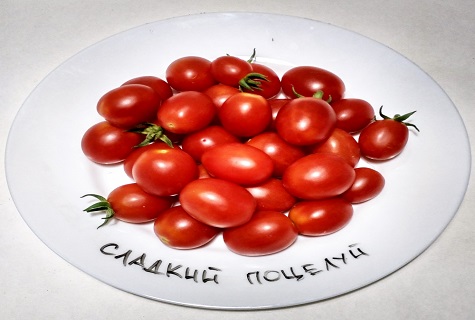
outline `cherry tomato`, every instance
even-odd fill
[[[349,164],[354,168],[360,159],[360,149],[358,143],[352,135],[345,131],[339,128],[335,128],[329,138],[322,143],[316,145],[311,148],[311,153],[330,153],[338,155],[342,157]]]
[[[229,143],[216,146],[203,154],[201,159],[203,165],[210,175],[217,178],[228,180],[241,185],[250,186],[259,184],[270,178],[273,172],[273,160],[263,151],[250,145],[239,143]]]
[[[230,86],[235,87],[239,87],[240,81],[252,72],[252,65],[247,61],[240,58],[233,56],[228,55],[224,56],[220,56],[211,62],[211,72],[214,78],[220,83]]]
[[[226,245],[229,249],[235,253],[246,256],[260,256],[272,254],[279,252],[291,246],[296,241],[298,234],[297,228],[289,218],[281,212],[275,211],[259,211],[254,214],[250,221],[243,225],[228,229],[223,231],[223,238]]]
[[[132,178],[133,180],[132,170],[133,166],[140,155],[148,150],[159,150],[168,149],[172,148],[165,143],[161,142],[155,142],[142,147],[135,148],[127,157],[123,162],[123,164],[124,170],[128,177]]]
[[[243,187],[231,182],[224,180],[212,178],[205,178],[194,180],[184,187],[179,196],[179,200],[183,208],[188,213],[196,219],[208,225],[220,228],[228,228],[246,223],[252,216],[256,208],[256,201],[252,195]]]
[[[279,135],[286,141],[291,144],[302,146],[315,144],[324,141],[329,137],[336,125],[336,116],[333,110],[329,104],[323,100],[311,97],[302,97],[290,101],[281,108],[277,115],[275,122],[275,127]]]
[[[201,158],[204,153],[214,147],[218,145],[234,142],[239,142],[239,139],[224,129],[223,127],[214,125],[205,128],[201,130],[190,134],[185,137],[182,142],[182,149],[193,157],[197,162],[201,162]]]
[[[268,99],[268,101],[272,111],[272,121],[269,127],[269,130],[276,130],[275,127],[275,120],[280,109],[287,103],[293,99],[279,98],[274,98],[272,99]]]
[[[192,249],[200,247],[208,243],[221,231],[214,227],[205,224],[195,219],[191,216],[180,206],[175,206],[161,213],[154,222],[154,231],[155,233],[163,243],[172,248],[179,249]]]
[[[272,111],[269,104],[265,98],[251,93],[237,93],[226,100],[218,111],[218,117],[223,127],[232,134],[239,137],[250,137],[262,132],[268,127],[272,120]]]
[[[284,188],[281,180],[272,178],[257,186],[245,188],[255,197],[257,204],[257,210],[264,211],[270,210],[271,211],[277,211],[284,212],[289,210],[296,202],[296,198],[293,196]]]
[[[135,183],[120,186],[112,191],[107,198],[94,194],[87,194],[82,197],[92,196],[100,201],[88,207],[83,211],[90,212],[106,211],[106,215],[103,223],[99,227],[105,225],[110,219],[114,218],[131,223],[145,223],[153,220],[164,211],[171,207],[175,200],[171,197],[162,197],[154,196],[146,192]]]
[[[337,196],[349,189],[353,183],[355,178],[355,173],[354,168],[347,163],[344,159],[337,155],[326,153],[314,153],[306,156],[296,161],[287,168],[284,173],[282,178],[283,184],[289,193],[298,198],[310,200],[317,200]]]
[[[132,169],[132,175],[136,183],[146,191],[152,194],[160,196],[169,196],[178,194],[188,183],[198,178],[198,167],[193,158],[185,152],[177,147],[168,149],[148,150],[142,153],[135,162]]]
[[[148,86],[155,90],[159,95],[162,101],[167,99],[173,95],[173,92],[170,86],[167,82],[160,78],[153,76],[141,76],[129,80],[122,85],[135,84],[140,84]]]
[[[331,104],[332,107],[335,112],[337,119],[337,127],[350,133],[356,133],[360,131],[365,127],[371,122],[373,121],[375,115],[373,107],[367,101],[360,99],[349,98],[347,99],[343,99],[336,101]]]
[[[324,236],[335,232],[341,229],[349,223],[353,215],[353,208],[351,204],[343,198],[335,198],[310,201],[302,201],[297,203],[289,212],[289,217],[295,224],[300,234],[307,236]]]
[[[254,80],[252,77],[248,81],[251,85],[247,88],[242,88],[242,91],[256,94],[262,96],[267,99],[270,99],[276,96],[281,90],[281,83],[279,77],[274,70],[267,66],[260,64],[256,63],[252,63],[252,72],[263,76],[266,78],[259,77]]]
[[[274,166],[273,177],[281,177],[285,169],[291,164],[305,155],[304,151],[299,147],[290,144],[283,140],[276,132],[264,132],[253,137],[245,143],[264,151],[273,160]]]
[[[284,73],[281,80],[282,91],[290,98],[296,98],[295,92],[302,96],[309,97],[313,96],[317,91],[323,91],[323,100],[328,101],[335,102],[341,99],[345,91],[345,86],[343,81],[335,74],[327,70],[312,66],[297,66]]]
[[[81,148],[86,157],[92,161],[101,164],[112,164],[122,162],[134,149],[137,145],[141,143],[143,136],[139,134],[125,131],[122,129],[112,126],[109,122],[104,121],[94,125],[87,130],[84,134],[81,141]]]
[[[341,195],[341,197],[352,203],[361,203],[372,199],[379,195],[383,189],[385,184],[385,180],[382,174],[377,171],[373,169],[364,167],[355,168],[355,180],[351,187]]]
[[[392,118],[390,118],[382,114],[382,106],[379,113],[384,119],[375,121],[370,124],[361,131],[358,141],[362,155],[368,159],[377,160],[388,160],[393,158],[400,154],[404,149],[407,143],[409,135],[408,126],[412,126],[418,131],[417,127],[404,121],[412,115],[416,111],[403,115],[397,115]]]
[[[214,118],[216,114],[216,108],[212,100],[206,94],[196,91],[185,91],[176,94],[163,102],[157,113],[157,123],[165,130],[178,134],[185,134],[200,130],[207,126]]]
[[[178,91],[203,91],[215,84],[216,82],[211,72],[211,62],[205,58],[194,56],[185,56],[174,61],[166,68],[166,80],[172,88]]]
[[[99,100],[97,104],[97,110],[100,115],[114,126],[125,129],[130,129],[142,123],[153,121],[156,117],[156,113],[161,102],[161,98],[155,90],[148,86],[139,84],[129,84],[121,86],[110,91],[103,95]]]
[[[213,101],[218,110],[227,99],[233,95],[240,92],[238,88],[222,84],[219,83],[210,87],[204,91],[202,92],[204,93],[210,97]]]

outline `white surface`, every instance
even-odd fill
[[[0,8],[2,25],[1,76],[1,131],[3,145],[13,118],[22,103],[42,78],[77,51],[118,32],[160,19],[194,13],[217,11],[261,11],[288,14],[316,19],[356,31],[385,44],[411,59],[437,81],[453,100],[464,120],[470,136],[473,136],[473,110],[474,94],[470,85],[474,80],[472,23],[474,16],[472,2],[457,1],[452,3],[422,2],[416,3],[401,1],[381,8],[376,2],[360,1],[355,5],[315,1],[310,5],[297,2],[277,6],[272,2],[243,2],[231,5],[216,1],[171,4],[152,2],[120,2],[114,6],[95,2],[79,4],[52,1],[42,5],[25,1],[1,3]],[[2,303],[1,318],[103,318],[182,318],[200,317],[205,318],[272,318],[381,319],[418,319],[422,318],[467,319],[474,311],[474,241],[472,233],[474,224],[470,210],[473,205],[474,194],[471,185],[458,213],[440,238],[422,255],[398,272],[368,287],[334,299],[298,307],[270,311],[252,312],[230,312],[197,310],[157,302],[134,296],[108,286],[84,274],[55,255],[31,232],[19,215],[3,181],[0,202],[3,221],[0,235],[3,263],[1,267]]]

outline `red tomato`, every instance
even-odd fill
[[[179,249],[192,249],[200,247],[208,243],[221,231],[214,227],[205,224],[195,219],[191,216],[180,206],[175,206],[161,213],[154,222],[154,231],[155,233],[163,243],[172,248]]]
[[[155,121],[156,113],[161,102],[161,98],[155,90],[148,86],[137,84],[130,84],[121,86],[110,91],[103,95],[99,100],[97,104],[97,109],[98,113],[114,126],[125,129],[130,129],[142,123]]]
[[[214,177],[227,180],[241,185],[250,186],[259,184],[265,181],[271,177],[273,170],[273,160],[263,151],[249,145],[238,143],[229,143],[218,145],[204,153],[201,159],[203,165],[210,175]]]
[[[208,225],[220,228],[226,228],[240,225],[246,223],[252,216],[256,208],[256,201],[252,195],[243,187],[231,182],[224,180],[212,178],[205,178],[192,181],[183,189],[178,197],[183,209],[196,219]]]
[[[248,256],[259,256],[273,254],[281,251],[291,246],[296,241],[298,234],[297,228],[287,216],[277,211],[261,211],[255,213],[251,220],[245,224],[233,228],[227,229],[223,231],[223,238],[226,245],[230,250],[238,254]]]
[[[272,120],[272,111],[269,104],[265,98],[251,93],[237,93],[226,100],[218,111],[218,117],[223,127],[232,134],[239,137],[250,137],[262,132],[268,127]]]
[[[263,151],[273,160],[274,166],[273,177],[281,177],[285,169],[291,164],[305,155],[304,151],[299,147],[290,144],[283,140],[276,132],[264,132],[253,137],[245,143]]]
[[[355,168],[355,180],[351,187],[341,195],[343,198],[352,203],[361,203],[372,199],[379,195],[383,189],[385,184],[385,180],[382,174],[377,171],[373,169],[364,167]]]
[[[323,100],[311,97],[304,97],[290,101],[281,108],[277,115],[275,122],[275,127],[279,135],[286,141],[292,144],[301,146],[310,145],[322,142],[328,138],[335,127],[336,123],[336,116],[333,110],[329,104]]]
[[[84,134],[81,141],[81,148],[86,157],[92,161],[101,164],[112,164],[122,162],[134,149],[137,145],[141,143],[143,136],[139,134],[125,131],[113,126],[108,121],[104,121],[94,125],[87,130]]]
[[[132,170],[132,175],[138,185],[144,189],[145,191],[158,196],[169,196],[178,194],[188,183],[198,178],[198,167],[193,158],[185,152],[177,147],[173,148],[160,150],[149,150],[141,154],[134,163]]]
[[[389,118],[382,113],[382,106],[379,113],[383,118],[383,120],[374,121],[361,131],[358,141],[362,155],[369,159],[376,160],[388,160],[393,158],[400,154],[404,149],[407,143],[409,135],[408,126],[412,126],[418,131],[417,127],[404,121],[412,115],[416,111],[403,115],[397,115],[393,118]]]
[[[188,56],[177,59],[171,63],[166,70],[166,79],[171,87],[178,91],[203,91],[215,84],[216,82],[211,73],[211,62],[205,58],[193,56]]]
[[[353,183],[355,178],[355,173],[354,168],[347,163],[344,159],[334,154],[320,153],[316,153],[304,157],[296,161],[285,170],[282,180],[284,186],[290,194],[298,198],[310,200],[317,200],[337,196],[349,189]]]
[[[245,188],[255,197],[257,204],[257,209],[261,211],[277,211],[284,212],[289,210],[296,202],[296,198],[291,195],[283,186],[282,181],[278,179],[272,178],[261,184],[257,186]]]
[[[200,130],[207,126],[214,119],[216,112],[216,108],[212,100],[208,96],[203,93],[195,91],[184,91],[176,94],[163,102],[163,103],[158,110],[157,117],[157,123],[165,130],[178,134],[185,134]]]
[[[275,130],[275,120],[277,116],[278,113],[282,107],[290,101],[293,99],[287,99],[275,98],[273,99],[268,99],[269,105],[271,106],[272,114],[272,121],[269,127],[270,130]]]
[[[354,168],[360,159],[360,149],[358,143],[352,135],[345,131],[339,128],[335,128],[329,138],[322,143],[316,145],[311,148],[311,153],[330,153],[335,154],[340,156],[349,164]]]
[[[230,133],[220,126],[210,126],[198,131],[190,134],[184,137],[182,144],[182,149],[193,157],[197,162],[201,162],[201,158],[204,153],[214,147],[218,145],[234,142],[239,142],[239,139]]]
[[[128,177],[133,178],[132,174],[132,170],[133,166],[140,155],[148,150],[158,150],[169,149],[172,147],[169,147],[166,143],[160,142],[155,142],[142,147],[136,148],[131,152],[123,162],[124,170]]]
[[[335,232],[341,229],[349,223],[353,215],[353,206],[347,201],[339,197],[335,198],[311,201],[302,201],[297,203],[289,212],[289,217],[295,224],[300,234],[307,236],[324,236]]]
[[[173,95],[173,92],[170,86],[167,82],[160,78],[153,76],[141,76],[129,80],[122,85],[135,84],[139,84],[148,86],[155,90],[159,95],[162,101],[167,99]]]
[[[341,99],[345,91],[345,86],[343,81],[335,74],[327,70],[312,66],[297,66],[284,73],[281,80],[282,91],[290,98],[296,98],[295,92],[302,96],[309,97],[313,96],[318,91],[323,91],[323,100],[328,101],[335,102]]]
[[[204,91],[202,92],[204,93],[210,97],[213,101],[218,110],[226,100],[233,95],[240,92],[238,88],[222,84],[217,84],[210,87]]]
[[[171,197],[157,197],[145,192],[137,184],[131,183],[119,187],[113,190],[109,195],[107,199],[101,196],[94,194],[88,194],[84,196],[92,196],[100,201],[83,210],[89,212],[105,211],[106,215],[104,223],[99,226],[100,227],[107,223],[110,219],[114,218],[131,223],[145,223],[153,220],[164,211],[171,207],[175,200]]]
[[[230,86],[235,87],[239,87],[241,80],[247,75],[252,72],[252,65],[247,61],[237,57],[233,56],[225,55],[227,56],[221,56],[217,58],[211,62],[211,72],[214,78],[220,83]]]
[[[252,73],[256,73],[263,76],[266,78],[262,80],[260,76],[255,79],[252,78],[252,74],[247,81],[250,86],[249,88],[242,88],[243,91],[253,93],[262,96],[267,99],[275,97],[281,90],[281,86],[280,79],[276,72],[269,67],[261,64],[256,63],[252,63]]]
[[[355,133],[360,131],[369,124],[373,120],[375,115],[373,107],[367,101],[360,99],[349,99],[343,99],[333,102],[331,105],[336,114],[337,120],[337,127],[350,133]]]

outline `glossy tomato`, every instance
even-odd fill
[[[148,86],[155,90],[159,95],[162,101],[167,99],[173,95],[173,92],[169,84],[164,80],[160,78],[153,76],[141,76],[129,80],[122,85],[135,84],[139,84]]]
[[[289,217],[295,224],[300,234],[307,236],[324,236],[335,232],[341,229],[349,223],[353,215],[353,208],[351,204],[344,199],[336,197],[334,198],[310,201],[302,201],[297,203],[289,212]]]
[[[310,200],[317,200],[337,196],[349,189],[353,183],[355,178],[355,173],[354,168],[347,163],[344,159],[336,155],[327,153],[314,153],[306,156],[296,161],[287,168],[284,173],[282,178],[283,184],[289,193],[298,198]]]
[[[92,161],[101,164],[112,164],[122,162],[134,150],[137,145],[141,143],[143,136],[136,133],[124,131],[125,130],[112,126],[108,121],[104,121],[91,126],[84,134],[81,141],[81,148],[86,157]]]
[[[211,72],[214,78],[220,83],[230,86],[235,87],[239,87],[241,82],[248,74],[252,72],[252,65],[247,61],[235,56],[228,55],[224,56],[220,56],[211,62]]]
[[[259,185],[251,187],[245,188],[255,197],[257,204],[257,210],[264,211],[277,211],[284,212],[289,210],[296,202],[296,198],[293,196],[284,188],[281,179],[272,178]]]
[[[322,143],[313,146],[310,150],[311,153],[330,153],[335,154],[341,157],[349,164],[354,168],[359,161],[361,156],[360,153],[360,149],[358,143],[352,135],[345,131],[339,128],[335,128],[330,136]]]
[[[216,83],[215,79],[211,73],[211,61],[201,57],[193,56],[187,56],[175,60],[166,68],[166,80],[172,88],[178,91],[201,91],[205,90]]]
[[[133,178],[132,174],[132,170],[133,166],[140,155],[148,150],[159,150],[168,149],[172,148],[165,143],[161,142],[156,142],[154,143],[148,144],[148,145],[136,148],[127,156],[123,162],[123,164],[124,170],[128,177]]]
[[[178,194],[188,183],[198,178],[199,173],[197,164],[192,157],[178,147],[168,149],[148,150],[142,153],[135,162],[132,169],[132,175],[136,183],[146,191],[152,194],[160,196],[169,196]]]
[[[100,201],[88,207],[83,211],[90,212],[106,211],[105,221],[100,226],[107,223],[110,219],[114,218],[131,223],[145,223],[153,220],[164,211],[171,207],[175,200],[171,197],[162,197],[154,196],[146,192],[135,183],[123,185],[118,187],[111,192],[107,198],[94,194],[88,194],[84,196],[92,196]]]
[[[350,133],[356,133],[360,131],[370,123],[374,120],[374,110],[370,103],[364,100],[360,99],[350,98],[343,99],[333,102],[331,105],[335,112],[337,119],[337,127]]]
[[[329,104],[323,100],[311,97],[304,97],[291,100],[281,108],[277,115],[274,125],[279,135],[287,142],[295,145],[304,146],[319,143],[327,139],[335,127],[336,123],[336,116],[333,110]]]
[[[212,100],[217,108],[218,110],[226,100],[233,95],[237,93],[242,92],[237,88],[219,83],[215,85],[214,85],[203,91],[203,93],[209,96]]]
[[[281,251],[291,246],[296,241],[298,234],[297,228],[294,224],[287,216],[280,212],[276,211],[260,211],[255,213],[249,222],[240,226],[224,230],[223,235],[224,242],[229,249],[235,253],[246,256],[259,256],[273,254]]]
[[[267,99],[270,99],[276,96],[281,90],[281,84],[280,79],[276,72],[268,66],[261,64],[252,62],[252,72],[261,75],[253,80],[252,75],[248,81],[249,87],[242,88],[243,92],[248,92],[260,95]],[[265,78],[261,77],[264,76]]]
[[[385,184],[385,179],[381,173],[373,169],[364,167],[355,168],[355,180],[351,187],[341,195],[343,198],[352,203],[361,203],[372,199],[379,195],[383,189]]]
[[[161,102],[161,98],[155,90],[148,86],[139,84],[127,84],[109,91],[100,98],[97,104],[97,110],[100,115],[114,126],[125,129],[130,129],[142,123],[155,121],[156,113]]]
[[[290,98],[295,98],[297,97],[295,93],[307,97],[311,97],[319,91],[323,92],[322,100],[334,102],[340,100],[344,94],[345,90],[345,85],[341,78],[335,74],[327,70],[313,66],[297,66],[284,73],[281,80],[282,91]]]
[[[227,228],[243,224],[250,220],[256,208],[256,201],[252,195],[243,187],[231,182],[224,180],[212,178],[203,178],[191,182],[182,190],[179,196],[179,200],[183,208],[188,213],[196,219],[208,225],[220,228]]]
[[[200,247],[210,242],[220,231],[219,229],[203,223],[195,219],[191,216],[180,206],[175,206],[161,213],[154,222],[154,231],[155,233],[163,243],[172,248],[179,249],[192,249]]]
[[[273,160],[263,151],[250,145],[239,143],[229,143],[218,145],[204,153],[201,159],[203,165],[210,175],[217,178],[228,180],[241,185],[250,186],[259,184],[265,181],[271,177],[273,172]]]
[[[274,130],[275,132],[275,120],[280,109],[287,103],[293,99],[281,98],[274,98],[272,99],[268,99],[268,101],[272,111],[272,121],[269,127],[269,130]]]

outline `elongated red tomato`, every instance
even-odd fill
[[[385,179],[381,173],[373,169],[364,167],[355,168],[355,180],[351,187],[341,195],[343,198],[352,203],[361,203],[372,199],[379,195],[383,189],[385,184]]]
[[[173,92],[169,84],[164,80],[160,78],[153,76],[141,76],[129,80],[122,85],[135,84],[139,84],[148,86],[155,90],[159,95],[162,101],[167,99],[173,95]]]
[[[281,179],[272,178],[259,185],[251,187],[245,188],[255,197],[257,205],[257,210],[262,211],[278,211],[283,212],[287,211],[296,203],[297,199],[293,196],[284,188]]]
[[[297,229],[293,223],[287,216],[280,212],[276,211],[260,211],[255,213],[249,222],[238,227],[227,229],[223,231],[223,238],[226,245],[230,250],[238,254],[246,256],[259,256],[273,254],[281,251],[291,246],[297,238],[298,234]]]
[[[140,155],[145,152],[149,150],[159,150],[168,149],[172,148],[165,143],[161,142],[156,142],[145,146],[136,148],[127,156],[123,162],[124,170],[128,177],[132,178],[133,180],[132,170],[133,166]]]
[[[300,234],[308,236],[324,236],[335,232],[341,229],[349,223],[353,215],[353,208],[351,204],[344,199],[336,197],[334,198],[311,201],[302,201],[297,203],[289,212],[289,217],[294,223],[299,231]]]
[[[370,123],[371,123],[375,116],[373,108],[370,103],[364,100],[360,99],[350,98],[342,99],[332,103],[331,105],[334,110],[336,114],[337,120],[337,127],[346,131],[350,133],[355,133],[360,131]]]
[[[329,137],[322,143],[321,143],[314,146],[309,150],[313,153],[330,153],[335,154],[342,157],[345,161],[353,167],[355,167],[359,161],[361,156],[359,147],[358,143],[352,135],[345,131],[339,128],[335,128]]]
[[[240,143],[226,143],[228,144],[219,145],[205,152],[201,159],[203,165],[210,175],[214,177],[231,181],[240,185],[249,186],[260,184],[268,179],[272,176],[274,164],[272,159],[263,151],[252,146]]]
[[[219,83],[210,87],[204,91],[203,92],[211,98],[218,110],[226,100],[233,95],[240,92],[241,91],[237,88]]]
[[[166,79],[171,87],[178,91],[203,91],[215,84],[216,84],[216,81],[211,73],[211,61],[208,60],[202,57],[194,56],[185,56],[177,59],[170,63],[166,70]]]
[[[224,180],[212,178],[203,178],[191,182],[182,190],[179,196],[179,200],[184,210],[196,219],[208,225],[220,228],[227,228],[237,226],[245,223],[250,220],[256,208],[256,201],[252,195],[243,187],[231,182]]]
[[[316,200],[338,196],[350,188],[354,181],[355,177],[355,173],[354,168],[347,163],[344,159],[334,154],[322,153],[316,153],[304,157],[296,161],[285,170],[282,180],[284,186],[290,194],[298,198],[310,200]]]
[[[260,95],[267,99],[270,99],[276,96],[281,90],[281,83],[279,77],[274,70],[269,67],[265,65],[252,62],[252,72],[262,75],[266,78],[264,79],[258,78],[254,80],[252,78],[247,81],[252,83],[249,88],[242,88],[243,91]]]
[[[251,64],[247,61],[240,58],[233,56],[227,55],[225,56],[221,56],[215,59],[211,63],[211,71],[213,76],[218,82],[229,86],[238,87],[241,80],[247,75],[252,72],[252,68]]]

